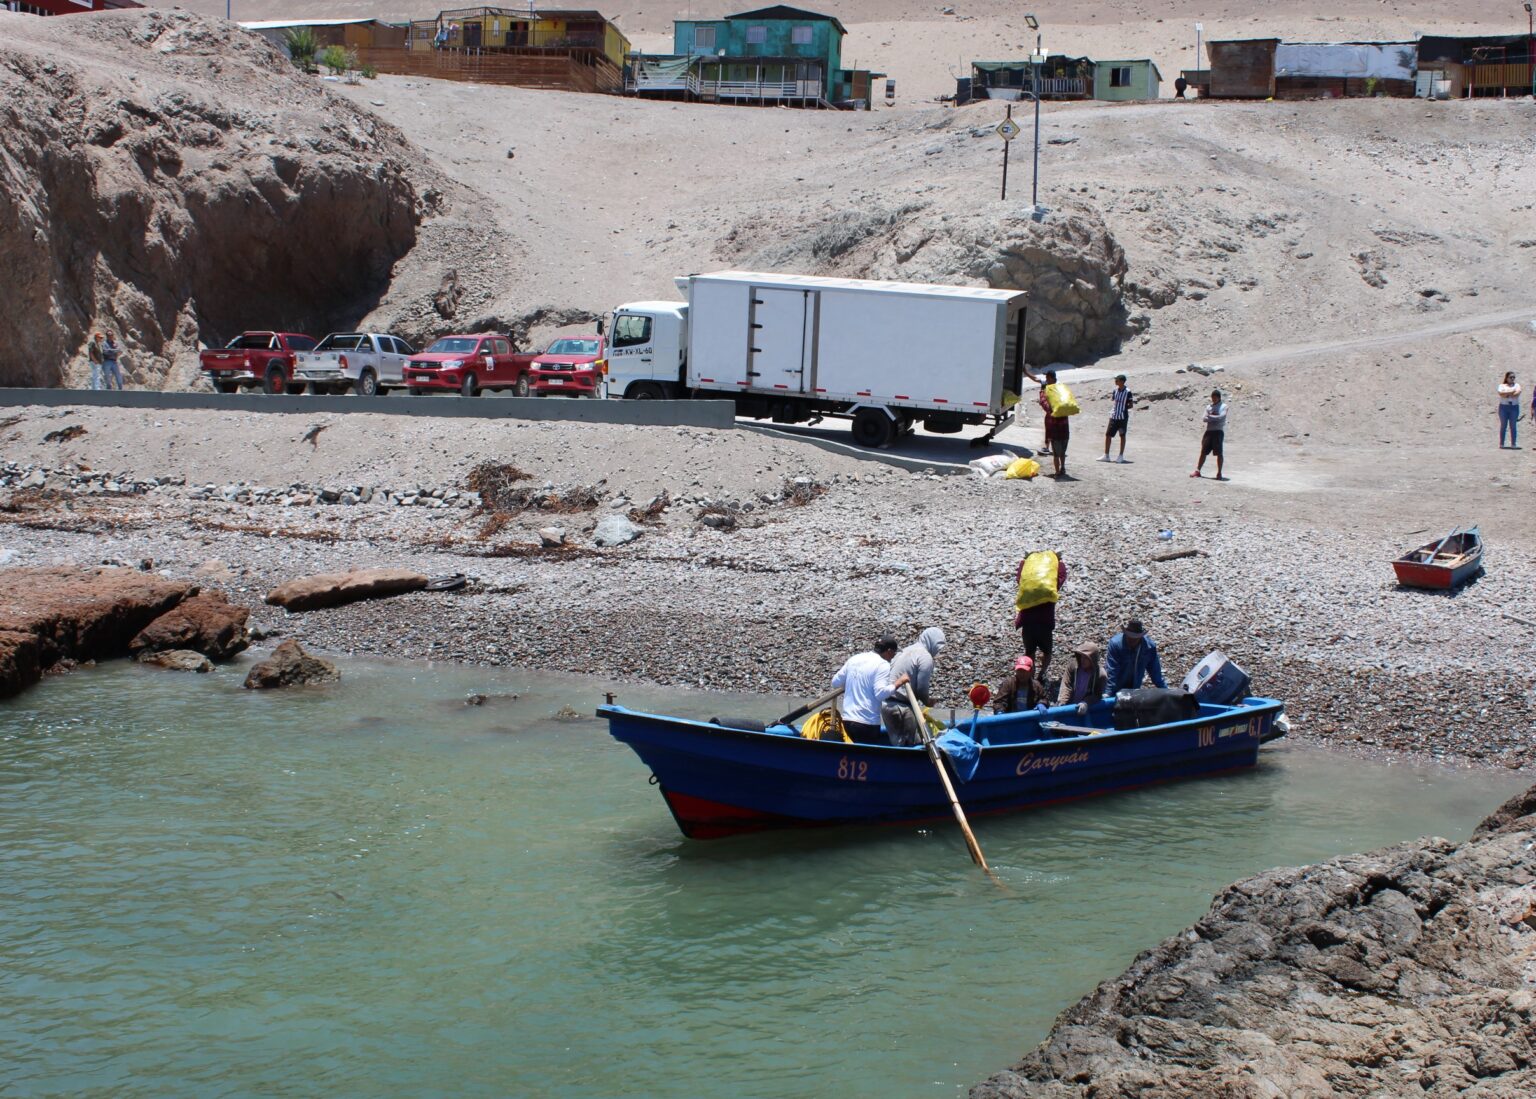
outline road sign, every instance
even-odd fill
[[[1022,132],[1020,126],[1010,118],[1003,120],[996,128],[996,131],[1002,138],[1005,142],[1009,142],[1018,136]]]

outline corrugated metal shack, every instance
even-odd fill
[[[1218,98],[1245,98],[1266,99],[1275,96],[1275,56],[1280,40],[1275,38],[1208,41],[1206,47],[1210,62],[1210,96]]]
[[[369,18],[347,19],[305,19],[254,21],[239,22],[240,27],[265,37],[280,49],[286,50],[286,34],[290,31],[309,29],[320,48],[336,45],[360,50],[379,48],[404,48],[408,24],[392,24]]]

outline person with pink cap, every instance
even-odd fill
[[[1036,676],[1034,662],[1027,654],[1015,657],[1011,673],[1004,679],[994,697],[994,713],[1015,713],[1047,707],[1046,690]]]

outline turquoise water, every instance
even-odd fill
[[[978,839],[1009,888],[1001,891],[971,867],[955,828],[798,833],[705,843],[682,840],[641,764],[594,719],[555,720],[562,704],[590,715],[604,686],[596,681],[459,667],[346,663],[338,689],[259,694],[241,691],[239,666],[198,677],[114,664],[53,679],[0,707],[0,1095],[13,1096],[387,1095],[736,1097],[955,1096],[1040,1041],[1056,1014],[1146,948],[1200,916],[1218,888],[1243,875],[1433,833],[1458,838],[1524,782],[1519,778],[1389,767],[1276,745],[1256,773],[1175,785],[978,823]],[[783,712],[784,701],[623,687],[625,704],[696,715]],[[462,704],[470,691],[492,695],[483,707]]]

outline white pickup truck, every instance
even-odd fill
[[[415,349],[405,340],[385,333],[331,333],[315,349],[296,355],[293,377],[294,384],[304,384],[306,392],[339,394],[351,391],[363,396],[383,395],[390,389],[403,387],[403,369],[408,357],[415,354]]]

